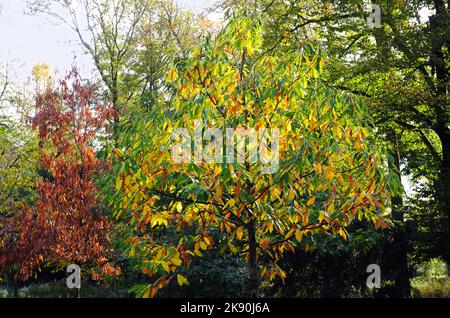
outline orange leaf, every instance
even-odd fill
[[[313,205],[315,201],[315,197],[311,197],[307,202],[307,206],[309,206]]]

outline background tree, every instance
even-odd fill
[[[27,280],[33,273],[46,266],[65,266],[70,263],[101,268],[105,273],[113,274],[117,271],[108,263],[110,224],[102,213],[102,207],[96,199],[96,189],[93,179],[94,175],[108,167],[95,157],[94,146],[96,134],[106,129],[105,122],[114,116],[113,109],[101,104],[91,86],[82,83],[74,69],[61,83],[59,88],[49,88],[36,98],[36,114],[33,119],[33,126],[38,129],[39,143],[39,164],[45,176],[36,183],[39,197],[34,206],[25,207],[10,217],[4,225],[6,237],[2,239],[0,262],[0,270],[4,272],[12,268],[17,279]]]
[[[115,130],[119,129],[119,121],[122,116],[126,120],[137,113],[136,106],[143,106],[144,110],[152,107],[157,104],[162,86],[162,79],[173,59],[182,54],[191,45],[195,42],[196,37],[201,31],[198,27],[203,20],[203,27],[208,25],[205,18],[188,11],[182,11],[173,1],[137,0],[93,0],[71,1],[47,0],[32,0],[28,6],[32,14],[46,14],[68,25],[77,35],[84,50],[91,56],[100,76],[101,81],[106,87],[114,109],[118,115],[114,126]],[[116,133],[116,147],[119,138]]]
[[[30,13],[44,13],[54,17],[71,27],[76,33],[83,47],[92,57],[103,82],[109,91],[113,106],[116,112],[120,112],[123,102],[119,98],[125,99],[129,98],[125,92],[119,92],[119,85],[131,77],[129,65],[136,53],[136,34],[141,22],[147,18],[152,7],[152,1],[119,0],[115,1],[102,1],[84,0],[80,2],[66,1],[45,1],[39,0],[29,2]]]

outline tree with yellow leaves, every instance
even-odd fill
[[[324,57],[305,48],[280,54],[275,50],[265,51],[262,42],[262,28],[255,18],[228,13],[226,26],[213,38],[208,36],[203,44],[193,49],[189,57],[174,65],[167,77],[170,96],[160,115],[154,118],[158,125],[147,122],[140,131],[128,137],[129,147],[115,150],[112,186],[104,191],[117,219],[128,220],[133,227],[133,234],[128,238],[129,255],[141,255],[143,273],[159,276],[153,283],[138,289],[138,296],[153,297],[159,289],[176,279],[181,286],[189,283],[180,270],[189,266],[191,260],[217,247],[243,257],[249,264],[251,296],[257,296],[261,279],[269,281],[286,273],[276,264],[287,253],[293,253],[298,245],[309,250],[313,245],[312,235],[318,233],[347,237],[346,226],[355,218],[372,220],[377,227],[385,227],[389,222],[382,217],[391,191],[398,191],[398,180],[387,169],[387,157],[383,149],[370,141],[373,128],[361,101],[343,93],[329,89],[320,82],[320,71],[324,64]],[[220,240],[214,240],[213,231],[221,231]],[[176,233],[176,241],[170,236],[166,233]]]

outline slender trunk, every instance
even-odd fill
[[[249,259],[250,281],[249,279],[250,297],[253,298],[259,298],[259,277],[258,273],[257,254],[256,235],[254,222],[252,220],[247,226],[248,233],[249,253]]]
[[[441,141],[442,147],[443,158],[440,171],[440,180],[439,184],[440,190],[440,200],[442,209],[446,219],[445,225],[443,229],[444,234],[441,240],[444,261],[448,264],[450,264],[450,129],[445,127],[446,130],[442,131],[439,135]]]
[[[441,208],[446,220],[443,230],[443,234],[439,241],[444,259],[450,265],[450,130],[448,126],[450,122],[450,110],[448,106],[448,72],[445,51],[445,45],[449,49],[450,40],[449,39],[449,30],[448,14],[450,8],[445,8],[445,0],[434,0],[435,15],[430,17],[430,38],[431,48],[430,60],[436,71],[436,83],[435,87],[437,100],[434,106],[437,124],[436,131],[440,139],[442,146],[442,160],[440,168],[439,185],[439,189]]]
[[[120,114],[118,106],[118,98],[117,89],[113,89],[112,96],[112,103],[115,114],[113,125],[113,133],[114,145],[117,149],[119,145],[118,142],[119,135],[118,137],[119,119],[119,114]]]
[[[14,298],[18,298],[19,297],[18,288],[18,283],[15,281],[14,280],[13,287],[13,296]]]
[[[13,298],[18,298],[19,295],[18,290],[19,290],[18,281],[14,274],[14,271],[11,271],[9,274],[8,281],[11,282],[11,283],[13,287]]]
[[[250,298],[259,298],[259,276],[257,260],[257,250],[256,237],[255,222],[251,213],[247,209],[249,220],[246,226],[247,226],[248,235],[249,251],[249,267],[250,275],[249,280]],[[241,83],[244,79],[244,66],[246,62],[246,50],[244,49],[242,57],[241,65],[239,69],[239,76]],[[250,172],[249,158],[249,154],[247,151],[245,154],[246,170]],[[248,116],[249,114],[247,110],[245,110],[244,115],[244,122],[247,127],[248,121]],[[244,93],[242,96],[244,109],[246,105],[246,98]],[[252,188],[250,184],[247,184],[248,188]]]
[[[410,296],[410,278],[408,264],[408,256],[409,246],[408,237],[404,221],[404,216],[403,199],[401,195],[392,197],[392,217],[395,223],[395,226],[393,234],[393,240],[391,246],[391,250],[390,254],[393,259],[394,265],[393,269],[395,286],[394,290],[393,297],[404,298]],[[392,137],[393,149],[392,154],[394,158],[394,165],[399,174],[399,178],[401,177],[400,168],[400,160],[399,137],[395,132],[392,132]]]

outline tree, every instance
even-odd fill
[[[405,231],[405,219],[411,219],[417,224],[428,223],[433,244],[416,241],[416,248],[427,251],[424,255],[436,257],[442,255],[448,259],[449,250],[448,237],[450,220],[448,194],[446,183],[449,177],[444,175],[448,170],[446,161],[449,136],[445,129],[448,118],[448,59],[448,19],[444,19],[450,6],[443,1],[371,1],[381,8],[381,27],[370,28],[366,21],[371,10],[360,1],[262,1],[225,1],[226,6],[244,6],[251,7],[262,15],[266,31],[265,42],[268,48],[276,47],[281,41],[285,47],[297,47],[299,42],[309,41],[326,50],[329,66],[323,76],[329,85],[364,97],[378,126],[380,139],[391,142],[391,152],[400,158],[403,173],[409,174],[414,181],[418,180],[417,189],[420,193],[414,201],[422,201],[428,208],[422,209],[414,203],[408,210],[406,196],[398,197],[392,216],[400,233]],[[408,246],[407,242],[394,240],[392,250]],[[406,257],[397,257],[398,269],[408,267],[407,263],[401,264]],[[407,235],[396,235],[399,240],[405,240]],[[405,270],[398,270],[398,274],[405,275]],[[403,249],[398,253],[405,254],[407,249]],[[429,208],[438,206],[438,210]],[[410,287],[398,286],[403,289]]]
[[[200,257],[209,250],[219,248],[243,257],[249,263],[251,296],[258,296],[260,278],[271,280],[286,273],[276,263],[302,242],[307,250],[314,245],[313,234],[348,236],[344,228],[355,218],[366,218],[379,227],[389,226],[383,215],[388,193],[398,191],[397,175],[388,173],[386,154],[371,141],[371,123],[360,100],[325,87],[319,77],[324,60],[320,54],[314,54],[305,48],[277,53],[276,49],[267,53],[262,46],[261,25],[256,18],[230,13],[225,27],[213,38],[207,36],[203,45],[194,48],[187,59],[182,60],[169,71],[167,79],[173,94],[156,122],[163,120],[161,127],[146,123],[144,130],[131,135],[129,147],[115,150],[115,163],[108,187],[103,191],[117,218],[130,218],[135,233],[127,240],[129,255],[140,254],[143,260],[141,266],[144,273],[158,276],[154,283],[138,289],[139,296],[154,296],[158,290],[176,278],[180,286],[188,283],[181,270],[189,265],[192,257]],[[235,146],[233,134],[224,144],[220,136],[225,136],[227,128],[235,129],[238,141]],[[194,139],[189,139],[187,127],[194,131]],[[218,240],[212,241],[215,230],[221,233]],[[252,127],[259,132],[258,138],[252,138]],[[190,145],[195,145],[193,162]],[[169,239],[168,233],[175,233],[175,239]],[[180,159],[180,150],[185,156]]]
[[[10,85],[10,81],[8,71],[8,66],[5,67],[5,72],[2,72],[0,75],[0,105],[4,102],[7,96],[7,91]]]
[[[109,167],[95,157],[94,147],[96,136],[107,129],[106,122],[114,116],[114,112],[109,106],[101,104],[92,86],[82,83],[74,69],[62,81],[58,88],[49,87],[36,98],[36,113],[32,122],[34,127],[38,130],[39,144],[39,161],[41,178],[37,181],[38,200],[33,204],[23,207],[4,222],[5,236],[0,247],[0,272],[4,273],[9,270],[14,270],[16,279],[26,280],[43,266],[52,266],[61,267],[74,263],[91,268],[101,268],[105,274],[113,274],[118,271],[107,262],[110,251],[109,238],[110,223],[102,213],[102,207],[96,196],[97,190],[92,177]]]
[[[282,40],[286,40],[286,46],[297,46],[299,40],[308,37],[326,50],[330,59],[329,74],[324,74],[329,84],[367,98],[372,113],[381,129],[384,125],[382,136],[389,140],[390,130],[406,131],[417,143],[421,143],[428,153],[424,167],[437,166],[439,173],[436,182],[433,169],[423,169],[421,177],[426,177],[437,196],[435,197],[446,220],[440,222],[442,229],[436,230],[436,243],[439,247],[440,253],[449,263],[449,248],[450,206],[448,189],[450,149],[448,87],[448,53],[449,37],[448,16],[449,4],[442,0],[430,1],[371,1],[381,8],[381,28],[369,28],[366,22],[367,12],[360,1],[344,1],[332,2],[295,0],[287,4],[282,1],[261,1],[258,10],[264,13],[267,31],[267,42],[269,47]],[[407,167],[411,162],[414,170],[415,160],[410,161],[402,160]],[[415,157],[423,156],[423,152],[417,151]],[[409,153],[412,146],[404,150]]]
[[[30,203],[35,195],[35,173],[37,162],[37,138],[29,128],[19,122],[14,121],[10,119],[5,119],[0,125],[0,143],[1,147],[0,156],[0,218],[8,217],[16,211],[20,210]]]
[[[114,110],[119,114],[126,109],[126,103],[136,91],[126,91],[127,83],[138,81],[140,75],[133,72],[132,65],[135,61],[139,50],[139,45],[136,40],[138,31],[145,19],[149,18],[153,5],[153,1],[147,0],[124,0],[104,1],[84,0],[79,2],[50,0],[36,0],[29,3],[31,13],[44,13],[66,24],[77,34],[82,46],[92,58],[101,78],[109,93]],[[117,128],[119,118],[117,116],[114,128]]]
[[[115,131],[119,128],[119,120],[122,115],[126,119],[135,113],[135,105],[144,106],[144,110],[153,107],[158,101],[163,77],[171,60],[182,54],[194,42],[199,31],[197,26],[201,20],[199,16],[192,13],[183,11],[171,1],[137,0],[93,0],[71,1],[45,0],[34,0],[29,3],[30,13],[42,13],[54,18],[70,27],[76,34],[83,48],[92,59],[102,82],[106,88],[114,109],[118,115],[113,127]],[[119,137],[117,132],[114,143],[118,146]]]

